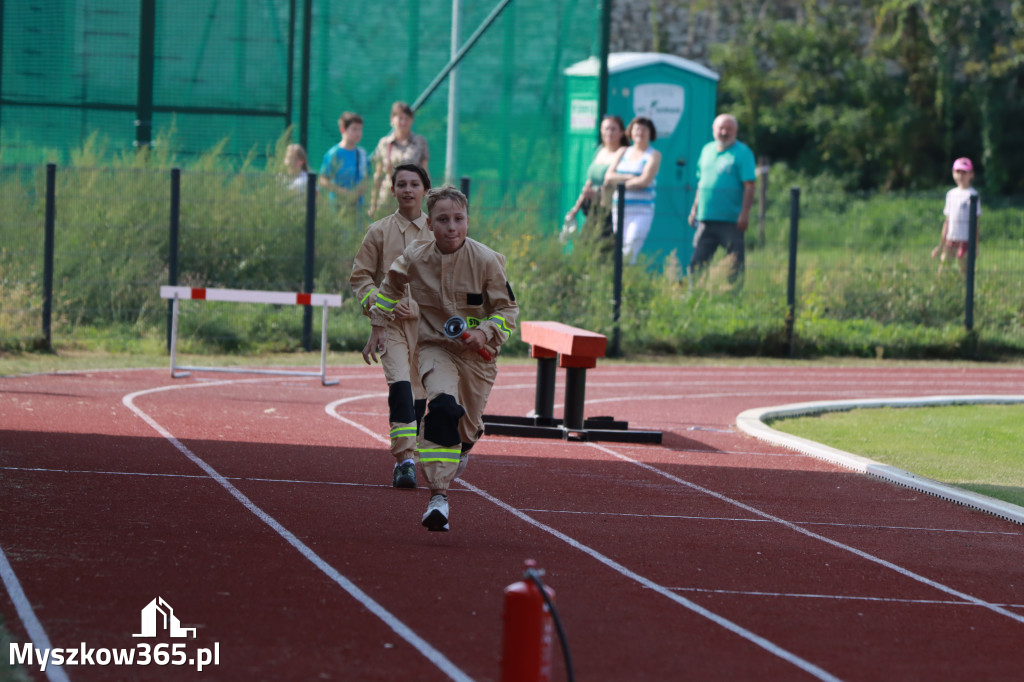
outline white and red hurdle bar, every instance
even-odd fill
[[[178,378],[189,376],[190,372],[181,370],[300,376],[319,376],[323,386],[339,384],[339,380],[328,381],[326,377],[327,325],[328,308],[341,307],[341,294],[302,293],[177,286],[160,286],[161,298],[172,300],[171,344],[170,349],[171,377]],[[289,305],[322,306],[321,352],[320,373],[284,370],[264,370],[260,369],[190,366],[176,364],[176,352],[179,306],[179,300],[194,300]]]

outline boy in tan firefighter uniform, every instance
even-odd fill
[[[388,349],[380,358],[389,390],[390,451],[395,459],[392,477],[393,488],[416,488],[416,445],[418,428],[426,407],[425,393],[415,366],[418,306],[409,298],[407,286],[402,288],[399,301],[394,304],[394,319],[388,323]],[[422,209],[422,202],[426,191],[430,189],[430,181],[426,171],[412,163],[396,166],[392,174],[391,191],[399,204],[396,212],[370,225],[354,260],[350,281],[352,289],[367,317],[377,301],[378,288],[392,264],[411,243],[423,239],[434,241]]]
[[[373,330],[363,351],[364,360],[377,362],[377,352],[386,352],[391,342],[389,322],[393,319],[396,302],[407,283],[419,308],[417,362],[428,400],[419,449],[420,462],[432,496],[421,523],[432,531],[449,531],[448,485],[465,469],[469,450],[483,432],[482,414],[497,373],[495,357],[514,329],[519,307],[506,277],[504,257],[468,236],[468,205],[465,195],[448,185],[430,191],[427,196],[428,223],[435,240],[414,243],[395,261],[381,285],[371,316]],[[470,328],[463,338],[449,338],[444,331],[445,324],[453,315],[465,318]]]

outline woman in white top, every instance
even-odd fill
[[[626,133],[632,142],[631,146],[624,149],[618,160],[610,166],[605,176],[604,184],[614,189],[620,183],[626,184],[623,241],[623,254],[629,256],[629,264],[635,264],[653,222],[656,193],[656,177],[660,167],[661,153],[649,145],[656,139],[656,130],[652,121],[645,117],[636,117],[627,128]],[[618,196],[616,192],[612,213],[613,230],[618,231]]]

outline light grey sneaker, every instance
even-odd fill
[[[460,460],[456,472],[455,476],[459,477],[463,474],[467,467],[468,463],[469,453],[464,451],[460,456]]]
[[[435,494],[430,499],[427,509],[422,518],[422,525],[431,531],[449,531],[449,524],[448,520],[449,510],[447,495]]]

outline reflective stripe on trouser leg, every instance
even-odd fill
[[[464,443],[473,443],[480,437],[483,427],[482,416],[496,373],[495,363],[485,361],[475,352],[453,353],[444,348],[430,344],[419,347],[419,367],[428,398],[428,413],[424,420],[423,437],[421,441],[421,462],[428,485],[433,490],[446,491],[455,476]],[[458,419],[455,433],[436,433],[434,428],[428,428],[430,413],[434,408],[433,401],[443,395],[451,396],[465,412]],[[450,450],[433,454],[434,463],[426,464],[426,449]],[[436,442],[432,438],[440,438],[444,442]]]
[[[389,388],[390,451],[398,463],[416,458],[417,433],[418,427],[415,399],[424,396],[422,385],[414,363],[416,331],[415,320],[395,320],[388,324],[388,341],[386,350],[381,356],[381,362]]]

